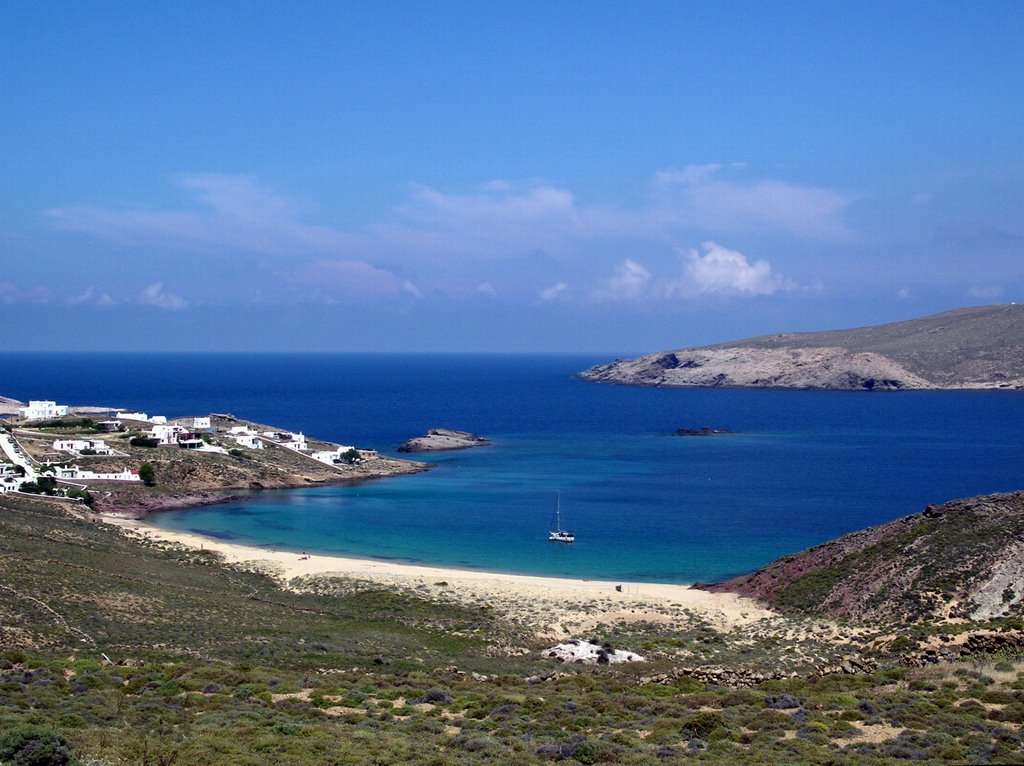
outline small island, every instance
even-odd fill
[[[424,436],[416,437],[403,442],[398,448],[397,452],[408,453],[458,450],[490,445],[489,439],[469,432],[439,428],[429,430]]]
[[[675,434],[681,436],[702,436],[725,435],[735,434],[736,432],[726,429],[713,428],[706,426],[697,428],[689,427],[680,428],[676,429]]]

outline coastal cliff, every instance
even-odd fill
[[[633,359],[621,359],[585,370],[578,376],[586,381],[653,386],[798,388],[844,390],[974,389],[1024,389],[1024,307],[1012,304],[960,309],[914,320],[854,329],[808,333],[784,333],[702,347],[660,352]]]
[[[931,505],[919,513],[854,533],[775,561],[757,572],[716,584],[698,586],[713,592],[730,592],[759,599],[776,608],[848,618],[887,621],[958,618],[976,620],[1023,616],[1024,608],[1024,491],[950,501],[942,505]]]

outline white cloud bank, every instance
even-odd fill
[[[849,236],[841,218],[851,199],[836,191],[769,180],[744,180],[742,167],[710,164],[662,171],[652,179],[646,200],[640,205],[582,203],[572,191],[545,182],[517,183],[495,179],[467,193],[449,193],[421,184],[411,184],[408,195],[383,221],[347,230],[327,224],[307,222],[308,209],[251,176],[208,173],[180,175],[173,180],[192,200],[178,209],[107,208],[86,205],[51,209],[46,213],[55,228],[86,233],[137,248],[159,245],[185,254],[219,258],[269,256],[273,264],[266,271],[281,286],[292,287],[325,302],[451,294],[453,290],[488,297],[539,296],[540,300],[634,301],[645,298],[720,293],[752,296],[773,294],[793,286],[764,260],[748,261],[745,255],[708,241],[703,255],[690,251],[681,276],[659,277],[639,259],[664,267],[679,242],[726,237],[735,232],[818,239]],[[624,259],[611,276],[600,277],[591,263],[600,263],[594,252],[620,245],[639,255]],[[138,302],[169,309],[184,308],[185,299],[167,294],[159,283],[147,287]],[[551,268],[567,265],[558,283],[538,290],[538,281],[551,279]],[[502,260],[522,265],[513,269],[488,265]]]
[[[349,231],[326,225],[303,222],[303,207],[250,176],[207,173],[181,175],[174,179],[177,186],[192,194],[196,204],[177,210],[116,209],[84,205],[51,209],[45,213],[56,228],[87,233],[131,245],[154,243],[274,255],[362,258],[378,257],[385,252],[417,257],[441,254],[446,258],[468,256],[475,260],[519,255],[528,248],[550,248],[569,241],[585,241],[607,237],[666,238],[683,230],[714,231],[720,236],[735,231],[775,231],[812,239],[847,236],[841,217],[851,199],[833,190],[793,185],[778,181],[744,182],[723,178],[721,165],[704,165],[660,172],[653,179],[651,200],[637,209],[619,205],[581,204],[573,192],[547,183],[518,184],[494,180],[470,193],[452,194],[421,184],[411,184],[409,197],[394,209],[392,220]]]

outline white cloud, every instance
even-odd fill
[[[51,292],[49,288],[41,285],[27,290],[20,288],[10,281],[4,281],[0,283],[0,302],[5,304],[26,303],[44,304],[49,302],[51,298]]]
[[[645,292],[651,280],[651,274],[643,265],[628,257],[617,268],[615,274],[602,285],[594,294],[594,298],[598,300],[634,300],[641,297]]]
[[[539,298],[543,301],[552,301],[563,295],[568,289],[568,285],[564,282],[559,282],[554,285],[539,292]]]
[[[737,251],[730,250],[710,240],[702,245],[706,252],[702,257],[696,249],[691,249],[686,256],[683,279],[672,292],[688,293],[694,290],[700,293],[741,294],[753,296],[760,295],[770,295],[783,290],[792,289],[794,285],[790,280],[774,272],[768,261],[760,260],[750,263],[745,255]]]
[[[477,288],[478,293],[484,296],[492,298],[497,296],[497,292],[493,286],[488,280],[479,284]]]
[[[400,296],[403,292],[421,298],[418,288],[409,281],[403,280],[391,272],[361,260],[349,259],[322,259],[303,265],[283,276],[289,283],[308,292],[309,296],[322,303]]]
[[[908,299],[911,295],[911,291],[908,287],[904,287],[897,290],[896,297],[901,300]]]
[[[176,295],[164,292],[162,282],[157,282],[148,286],[140,293],[139,302],[141,304],[169,310],[180,310],[185,308],[188,304],[184,299]]]
[[[850,198],[831,189],[801,186],[770,180],[742,183],[720,178],[721,165],[710,164],[656,173],[655,184],[663,193],[662,205],[666,214],[677,216],[682,225],[708,230],[727,232],[742,230],[782,230],[798,236],[815,239],[845,238],[849,233],[841,219],[841,215],[851,202]]]
[[[128,245],[153,244],[239,250],[268,254],[304,254],[345,251],[359,246],[360,237],[326,226],[306,224],[298,220],[299,206],[250,177],[208,173],[182,175],[175,178],[176,185],[194,194],[200,209],[170,210],[121,209],[80,206],[50,209],[45,213],[56,228],[87,233]]]
[[[991,285],[987,286],[972,286],[967,291],[967,296],[974,299],[992,300],[1001,297],[1004,293],[1004,288],[1000,286]]]

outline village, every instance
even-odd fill
[[[329,480],[332,468],[340,479],[353,469],[381,459],[375,450],[309,439],[301,432],[284,431],[244,421],[229,415],[213,414],[172,419],[139,411],[90,407],[71,407],[49,400],[30,400],[27,405],[0,414],[0,493],[43,494],[80,501],[88,497],[87,490],[97,482],[109,489],[113,483],[152,483],[153,463],[167,462],[173,456],[168,450],[188,452],[201,460],[204,456],[239,459],[259,465],[287,462],[293,473],[304,464],[317,470],[317,481]],[[295,456],[300,462],[274,459]]]

